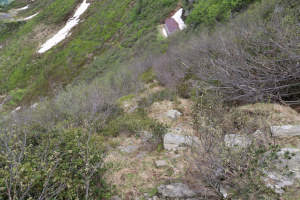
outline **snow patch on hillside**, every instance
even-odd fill
[[[55,35],[45,43],[44,43],[38,51],[38,53],[43,53],[47,51],[60,42],[70,35],[72,34],[70,33],[69,33],[73,27],[74,27],[79,23],[80,17],[87,9],[89,7],[90,3],[87,3],[86,0],[84,0],[80,6],[75,13],[73,17],[69,19],[64,28],[63,28]]]
[[[28,17],[21,19],[16,20],[18,21],[26,21],[31,19],[40,13],[36,13]]]
[[[29,8],[29,5],[25,5],[27,6],[17,9],[16,10],[16,11],[20,11],[25,10]]]

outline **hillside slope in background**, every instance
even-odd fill
[[[14,22],[3,24],[9,28],[1,29],[1,36],[0,40],[1,48],[0,74],[1,80],[1,86],[0,90],[2,94],[8,94],[17,88],[24,90],[24,98],[26,102],[39,95],[48,95],[56,84],[66,85],[79,75],[85,76],[87,78],[98,76],[106,71],[118,67],[119,62],[129,60],[133,55],[140,54],[140,49],[145,49],[150,44],[155,44],[159,39],[157,35],[156,27],[177,5],[176,1],[145,1],[143,7],[143,14],[137,12],[138,2],[132,0],[124,1],[93,1],[88,9],[80,18],[80,23],[74,27],[69,36],[55,47],[44,53],[38,53],[39,48],[61,28],[65,25],[68,19],[75,13],[76,9],[83,1],[72,0],[38,1],[39,0],[30,2],[22,1],[17,1],[10,5],[19,8],[29,5],[28,9],[20,11],[16,18],[24,18],[38,13],[37,16],[25,22]],[[85,71],[84,75],[82,75],[82,71]]]

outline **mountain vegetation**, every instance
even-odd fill
[[[12,1],[10,0],[1,0],[0,2],[0,6],[3,6],[8,4]]]
[[[284,175],[279,175],[294,183],[287,186],[267,184],[268,174],[279,168],[281,155],[287,164],[297,159],[300,142],[299,135],[292,138],[275,138],[270,126],[300,125],[300,115],[293,108],[300,108],[300,54],[299,50],[300,34],[300,3],[296,0],[197,0],[193,1],[183,0],[92,0],[86,12],[81,15],[79,23],[63,41],[44,53],[37,53],[41,45],[62,28],[82,1],[78,0],[23,0],[8,2],[0,0],[0,13],[8,13],[28,5],[27,9],[16,12],[14,18],[0,20],[0,199],[119,199],[186,199],[192,196],[177,196],[160,186],[181,182],[186,184],[180,191],[190,187],[193,192],[184,192],[200,199],[300,199],[299,180],[293,178],[299,173],[297,162],[291,172],[288,165],[284,166]],[[160,33],[163,22],[181,7],[185,10],[183,18],[189,27],[167,38]],[[37,14],[29,20],[17,20]],[[282,151],[289,148],[298,149],[293,152]],[[182,142],[177,148],[170,148],[178,142]],[[231,140],[232,135],[238,136],[236,140]]]

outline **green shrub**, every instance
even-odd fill
[[[233,11],[236,11],[240,9],[244,6],[256,1],[257,0],[198,0],[194,5],[192,12],[188,15],[188,17],[186,21],[187,23],[195,26],[201,24],[207,25],[211,25],[218,21],[219,22],[223,22],[230,18],[232,14]]]
[[[177,96],[176,92],[167,88],[160,91],[156,92],[152,94],[148,97],[146,98],[142,98],[138,103],[139,107],[144,108],[146,108],[153,104],[155,102],[163,101],[165,100],[174,101],[177,97]]]
[[[154,73],[152,68],[148,69],[147,71],[140,75],[140,79],[145,83],[148,84],[146,83],[150,83],[154,81],[156,77]]]
[[[0,157],[1,164],[0,173],[1,174],[0,181],[1,185],[0,196],[1,199],[18,199],[22,198],[27,199],[83,199],[87,197],[89,199],[102,199],[110,197],[110,193],[105,182],[101,177],[104,171],[101,165],[104,153],[103,144],[96,139],[90,133],[83,129],[71,129],[67,130],[53,130],[43,134],[39,133],[34,133],[16,132],[5,133],[1,134],[1,141],[7,141],[7,148],[1,150]],[[8,134],[13,134],[14,138],[10,138]]]
[[[129,114],[124,113],[120,115],[111,118],[106,126],[101,130],[100,131],[102,135],[115,137],[120,134],[135,135],[140,131],[145,130],[150,130],[150,126],[151,128],[155,123],[154,121],[149,118],[148,117],[144,111],[140,110],[139,111]]]

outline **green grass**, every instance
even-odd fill
[[[46,26],[54,28],[63,26],[66,20],[72,15],[77,4],[82,1],[77,0],[56,0],[51,2],[41,1],[37,1],[33,3],[25,16],[40,11],[40,14],[25,24],[20,26],[16,31],[5,31],[5,34],[0,34],[0,43],[6,40],[7,44],[0,50],[0,65],[5,67],[0,68],[0,94],[6,93],[17,88],[24,88],[28,91],[24,98],[23,102],[28,102],[37,97],[51,94],[54,84],[58,83],[64,86],[72,82],[74,78],[79,77],[80,80],[88,80],[104,75],[108,72],[113,70],[117,71],[123,64],[139,53],[142,48],[149,50],[152,43],[155,49],[164,48],[165,43],[157,40],[157,33],[156,26],[177,6],[177,1],[170,0],[142,1],[128,0],[121,1],[115,0],[104,0],[96,2],[94,1],[86,13],[82,15],[83,21],[76,27],[72,31],[72,35],[50,50],[43,54],[36,54],[41,43],[45,42],[46,38],[44,37],[39,38],[38,33]],[[141,12],[136,12],[139,6],[142,8]],[[97,59],[92,59],[95,55]]]

